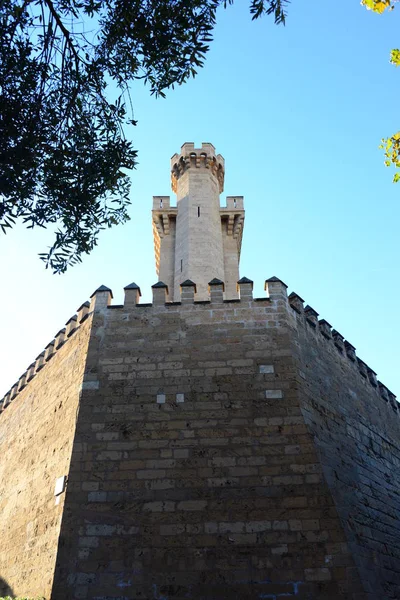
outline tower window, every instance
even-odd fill
[[[160,206],[161,210],[163,207],[163,201],[164,200],[160,199]]]
[[[234,208],[238,207],[237,206],[237,201],[235,197],[234,202]]]
[[[182,273],[183,270],[183,261],[181,258],[180,265],[180,269]]]
[[[199,218],[200,216],[200,206],[198,206],[198,211],[197,209],[198,215]]]

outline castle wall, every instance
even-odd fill
[[[357,359],[351,346],[345,347],[338,336],[336,345],[327,329],[324,337],[320,326],[305,318],[304,314],[293,311],[298,342],[297,349],[301,375],[299,379],[301,396],[302,412],[314,440],[323,467],[323,471],[338,510],[351,550],[370,600],[398,600],[400,596],[400,422],[397,403],[382,385],[380,390],[373,373],[362,361]]]
[[[299,402],[298,367],[292,357],[293,319],[284,288],[279,282],[270,284],[270,299],[251,300],[250,285],[241,286],[241,302],[222,302],[222,285],[211,289],[211,303],[189,303],[191,291],[187,287],[181,304],[164,305],[165,289],[154,289],[154,305],[107,307],[106,293],[98,294],[86,370],[92,384],[82,395],[60,539],[52,600],[92,599],[101,600],[185,599],[205,600],[273,598],[366,600],[328,487],[325,482],[311,433],[306,425]]]
[[[80,387],[84,371],[90,324],[88,319],[49,359],[0,415],[0,483],[0,596],[8,592],[6,585],[17,595],[33,597],[40,596],[50,597],[64,500],[64,494],[59,495],[60,501],[57,506],[54,494],[56,479],[68,473],[78,406]],[[46,354],[51,355],[51,348]]]

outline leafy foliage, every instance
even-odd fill
[[[369,10],[371,10],[381,15],[386,9],[392,10],[394,7],[394,5],[397,0],[362,0],[361,3],[363,5]]]
[[[400,132],[398,132],[387,138],[383,138],[379,148],[384,150],[385,156],[385,165],[389,167],[392,166],[400,170]],[[381,14],[387,9],[392,11],[399,0],[362,0],[362,5],[366,6],[366,8],[380,14]],[[396,66],[400,66],[400,49],[392,49],[390,55],[390,62]],[[397,171],[393,177],[393,182],[396,183],[400,180],[400,171]]]
[[[186,81],[202,66],[211,41],[218,7],[232,4],[234,0],[3,0],[0,4],[0,176],[0,226],[3,234],[21,219],[29,227],[57,226],[54,243],[41,257],[54,272],[63,272],[96,246],[100,230],[129,220],[128,212],[130,183],[125,170],[135,167],[137,153],[124,135],[124,127],[135,124],[129,92],[129,83],[139,78],[149,85],[151,94],[164,96],[166,90]],[[250,0],[250,12],[254,20],[265,14],[273,15],[276,23],[284,23],[289,0]],[[119,96],[113,101],[107,96],[110,81],[116,82]]]
[[[382,139],[382,142],[379,149],[384,149],[385,155],[385,165],[388,167],[393,166],[398,169],[400,169],[400,132],[397,132],[390,137]],[[393,182],[396,183],[400,180],[400,171],[397,171],[393,177]]]

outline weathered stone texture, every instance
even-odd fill
[[[293,322],[283,286],[274,283],[276,292],[263,301],[103,309],[95,314],[86,370],[99,380],[99,389],[83,391],[71,464],[52,599],[184,599],[207,600],[273,598],[366,600],[330,491],[324,479],[312,436],[304,420],[299,402],[297,368],[292,349]]]
[[[252,282],[244,278],[240,284],[242,300],[223,301],[221,281],[211,285],[211,302],[192,302],[193,284],[183,288],[183,303],[164,303],[166,288],[155,286],[153,305],[136,305],[139,292],[122,307],[110,306],[111,292],[104,285],[93,295],[91,307],[94,311],[26,386],[18,383],[19,393],[0,415],[0,481],[7,481],[0,498],[1,575],[16,593],[43,594],[50,600],[204,600],[282,598],[301,600],[399,600],[399,458],[400,418],[393,395],[377,381],[372,370],[357,358],[353,348],[309,307],[304,315],[301,297],[291,294],[289,306],[285,285],[274,277],[267,281],[270,298],[252,300]],[[53,493],[55,478],[68,473],[68,488],[57,507]]]
[[[381,396],[373,378],[371,382],[367,377],[366,365],[360,361],[354,360],[354,347],[350,354],[340,345],[308,324],[302,315],[293,311],[297,341],[298,358],[303,377],[298,380],[304,418],[314,439],[326,479],[337,507],[354,558],[363,582],[369,600],[399,600],[400,594],[400,419],[395,401],[391,404]]]
[[[0,597],[7,589],[1,589],[2,582],[10,587],[17,595],[50,597],[64,500],[64,493],[60,497],[60,503],[56,506],[54,492],[56,479],[68,473],[79,398],[79,390],[83,376],[89,336],[89,320],[87,320],[49,360],[0,415],[0,573]]]

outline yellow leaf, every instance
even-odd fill
[[[371,10],[379,14],[382,14],[386,9],[390,10],[394,8],[393,1],[394,0],[362,0],[361,3],[363,5],[369,10]]]
[[[394,49],[391,51],[391,55],[390,62],[396,66],[400,66],[400,50],[398,49]]]

